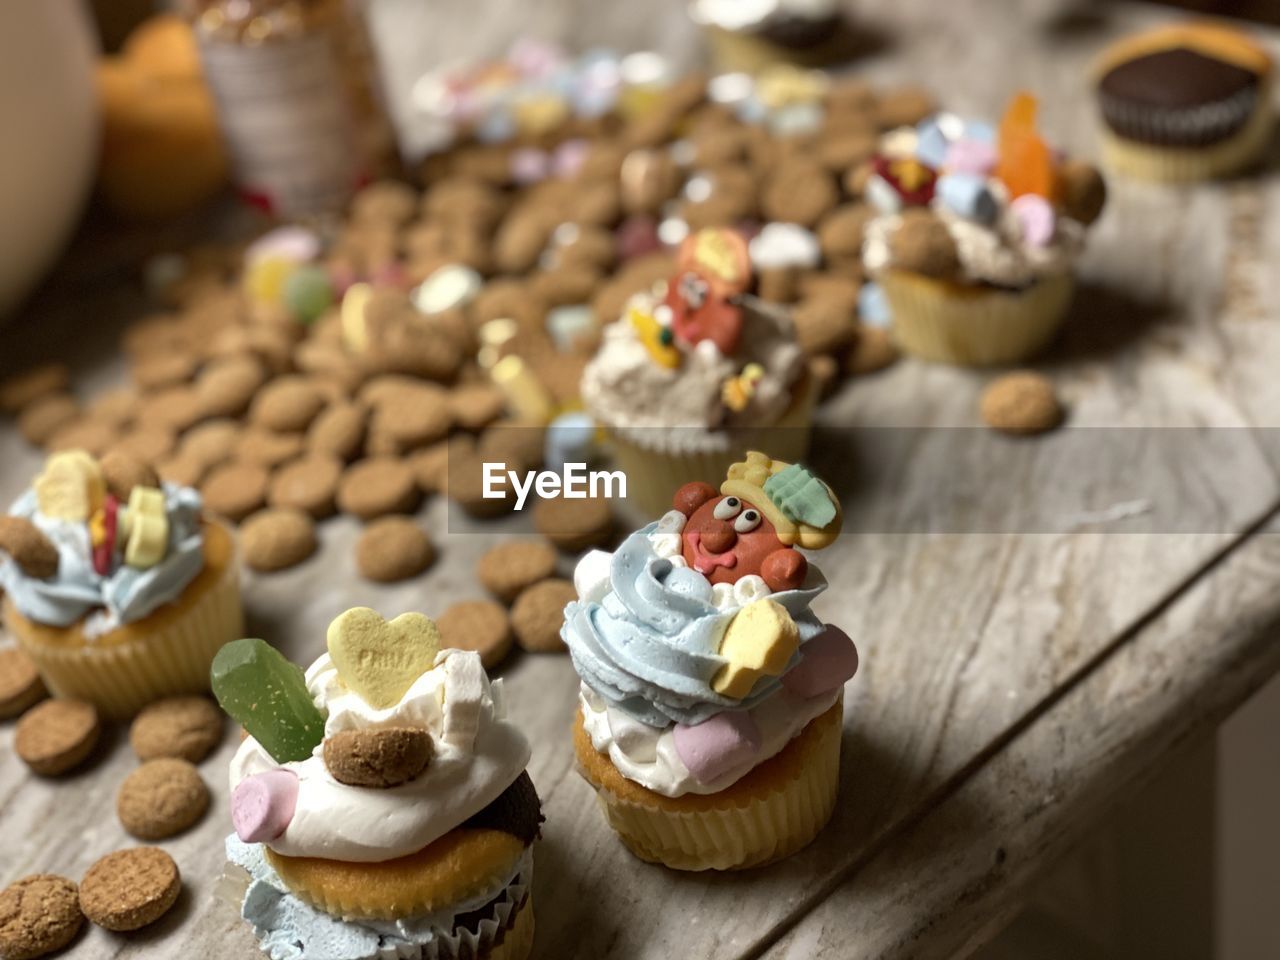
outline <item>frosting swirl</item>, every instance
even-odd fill
[[[669,534],[654,523],[629,536],[611,557],[596,551],[584,558],[574,576],[581,599],[566,606],[563,634],[575,666],[586,685],[610,703],[647,725],[664,728],[675,722],[693,726],[726,709],[749,709],[780,690],[779,677],[763,677],[741,701],[715,692],[710,681],[727,660],[717,652],[726,626],[743,604],[765,594],[788,610],[798,627],[801,645],[825,628],[808,606],[826,587],[826,580],[812,565],[802,588],[770,594],[758,578],[741,591],[715,591],[705,577],[659,552]],[[599,570],[607,562],[607,579]]]
[[[500,680],[489,681],[475,652],[444,650],[437,656],[434,667],[418,678],[395,706],[375,709],[344,684],[328,654],[322,655],[306,672],[306,684],[318,707],[327,713],[325,737],[345,730],[408,726],[430,730],[436,747],[429,767],[415,779],[396,787],[378,790],[344,785],[333,778],[324,764],[321,745],[308,759],[284,765],[300,780],[295,814],[284,832],[267,846],[285,856],[321,857],[352,862],[380,862],[419,851],[492,803],[523,772],[530,758],[530,744],[505,714]],[[231,790],[247,777],[280,767],[255,739],[243,742],[230,764]]]
[[[141,620],[166,603],[174,602],[203,568],[202,499],[196,490],[164,483],[165,511],[169,521],[169,541],[164,559],[146,570],[122,565],[105,577],[94,570],[89,530],[85,524],[47,517],[38,510],[35,491],[29,490],[11,507],[10,514],[30,519],[52,542],[60,555],[57,575],[44,581],[27,576],[9,557],[0,562],[0,584],[23,615],[34,622],[64,628],[87,616],[83,629],[87,638],[99,637],[122,625]]]

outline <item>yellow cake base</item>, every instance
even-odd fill
[[[676,441],[687,443],[688,449],[664,449],[660,444],[664,432],[644,430],[635,433],[605,430],[615,466],[627,476],[627,502],[646,518],[657,518],[672,508],[672,496],[682,485],[694,481],[705,481],[718,490],[731,464],[743,460],[748,450],[764,450],[775,459],[793,462],[804,460],[808,453],[816,391],[813,379],[806,374],[796,386],[791,404],[777,422],[765,427],[736,427],[728,432],[727,442],[722,446],[699,442],[698,428],[670,428]]]
[[[1117,135],[1103,124],[1101,132],[1102,159],[1109,171],[1128,177],[1161,183],[1183,183],[1214,179],[1245,171],[1259,162],[1270,144],[1274,121],[1269,84],[1263,84],[1258,105],[1248,123],[1235,134],[1220,143],[1194,148],[1165,147],[1133,141]]]
[[[204,526],[205,567],[174,603],[164,605],[149,616],[95,638],[86,638],[80,623],[63,628],[38,625],[21,614],[10,596],[4,599],[5,624],[36,665],[50,692],[56,697],[80,699],[93,703],[106,718],[128,719],[150,702],[168,696],[209,691],[209,668],[219,647],[243,634],[243,620],[234,540],[225,526],[208,520]]]
[[[989,366],[1021,363],[1044,349],[1057,332],[1065,318],[1074,289],[1074,278],[1069,274],[1049,275],[1021,292],[951,283],[904,271],[889,271],[879,281],[891,308],[894,338],[905,351],[928,361],[964,366]]]
[[[575,752],[581,774],[594,787],[606,819],[625,844],[639,858],[681,870],[740,870],[784,859],[809,844],[831,818],[838,792],[843,697],[809,724],[784,749],[720,793],[668,798],[623,777],[606,755],[596,751],[578,713],[574,731]]]

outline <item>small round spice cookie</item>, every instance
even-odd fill
[[[270,479],[267,469],[252,463],[232,463],[214,469],[201,486],[204,505],[211,511],[237,523],[265,505]]]
[[[395,787],[415,779],[429,766],[434,752],[432,736],[428,730],[418,727],[385,727],[377,729],[361,729],[342,731],[326,738],[323,743],[323,758],[326,767],[335,780],[346,785],[378,789]]]
[[[569,602],[577,599],[577,593],[571,581],[558,578],[552,578],[529,587],[516,600],[511,612],[511,621],[517,642],[523,650],[534,652],[563,652],[566,648],[560,635],[560,628],[564,621],[564,608]]]
[[[53,452],[75,449],[80,449],[94,456],[99,456],[116,444],[121,434],[121,430],[117,425],[91,417],[84,417],[76,420],[57,430],[45,445],[46,450]]]
[[[780,166],[765,183],[761,197],[761,208],[769,220],[796,223],[806,227],[813,227],[839,203],[840,194],[831,175],[819,165],[803,161],[796,161]]]
[[[960,272],[960,260],[954,239],[944,223],[932,211],[922,208],[910,208],[901,214],[900,225],[889,235],[888,246],[894,267],[940,280],[951,280]]]
[[[336,457],[344,461],[350,461],[359,454],[363,445],[369,416],[368,409],[362,404],[353,402],[334,403],[319,414],[309,426],[306,437],[306,447],[311,453]]]
[[[169,854],[157,847],[137,847],[114,852],[100,859],[92,865],[81,880],[79,894],[81,910],[90,921],[108,930],[122,932],[140,929],[160,919],[175,903],[181,890],[181,877],[177,865]]]
[[[104,454],[99,461],[99,466],[107,492],[126,504],[134,487],[159,488],[160,479],[155,470],[146,462],[118,449],[113,449]]]
[[[442,647],[474,651],[480,654],[482,664],[486,670],[494,668],[506,657],[512,648],[514,639],[508,612],[502,605],[486,600],[456,602],[437,617],[435,621],[442,637]]]
[[[997,378],[984,389],[980,401],[980,415],[987,425],[1001,432],[1018,435],[1031,435],[1051,430],[1062,421],[1063,410],[1050,379],[1031,371],[1016,371]]]
[[[183,436],[178,453],[208,467],[219,465],[231,459],[235,451],[237,442],[242,430],[238,422],[225,418],[208,421],[195,427]]]
[[[502,496],[486,496],[485,466],[486,457],[477,450],[459,446],[449,452],[445,494],[468,515],[479,518],[492,518],[511,511],[515,504],[515,496],[509,484],[503,484],[497,492]]]
[[[97,742],[101,730],[97,710],[90,703],[66,699],[53,699],[37,705],[23,714],[17,725],[14,738],[14,751],[32,771],[42,776],[55,777],[70,771],[88,758]]]
[[[363,520],[369,520],[390,514],[409,513],[417,506],[420,496],[412,471],[404,461],[390,457],[371,457],[349,466],[343,475],[338,488],[337,505],[342,512],[356,516]]]
[[[476,576],[485,589],[509,605],[524,590],[534,584],[552,577],[556,572],[557,558],[555,550],[545,542],[529,540],[509,542],[496,546],[485,553],[476,564]]]
[[[273,572],[293,567],[308,559],[317,549],[314,521],[309,514],[294,508],[271,508],[257,512],[244,521],[240,533],[241,545],[245,564],[251,569],[262,572]]]
[[[252,426],[240,433],[235,445],[234,459],[272,469],[301,455],[304,450],[304,439],[301,434],[285,433],[277,433],[260,427]]]
[[[209,416],[232,417],[241,415],[248,407],[266,378],[267,373],[262,363],[256,357],[245,355],[235,355],[212,363],[200,373],[195,386]]]
[[[156,462],[156,472],[162,480],[185,487],[198,487],[207,475],[209,468],[194,457],[179,452]]]
[[[453,388],[448,397],[448,405],[455,424],[465,430],[478,431],[500,418],[504,414],[506,402],[504,396],[497,387],[484,383],[475,383]]]
[[[459,441],[459,437],[429,445],[411,454],[408,461],[420,490],[428,494],[442,492],[446,487],[450,452]]]
[[[47,692],[33,662],[27,654],[18,647],[0,648],[0,720],[13,718],[18,716],[47,696]]]
[[[900,353],[888,330],[880,327],[861,325],[857,327],[856,337],[845,357],[845,368],[850,375],[862,375],[877,372],[890,366],[899,359]]]
[[[36,874],[21,878],[0,892],[0,956],[8,960],[32,960],[61,949],[73,940],[83,925],[84,917],[80,907],[77,886],[71,880],[53,874]]]
[[[130,372],[131,377],[135,385],[146,392],[189,382],[199,368],[199,363],[196,357],[188,353],[176,352],[163,352],[145,355],[134,364]]]
[[[336,507],[335,500],[339,483],[344,469],[344,463],[336,457],[323,454],[312,454],[293,461],[279,469],[272,477],[268,493],[268,502],[273,507],[298,509],[317,519],[321,519],[334,514]]]
[[[448,392],[438,385],[419,382],[399,383],[368,392],[373,409],[369,428],[370,438],[384,438],[400,449],[408,450],[440,440],[447,436],[454,420],[448,401]]]
[[[0,553],[7,554],[26,575],[38,579],[46,579],[55,575],[59,567],[59,554],[53,542],[30,519],[9,515],[0,515]]]
[[[209,804],[209,791],[193,764],[186,760],[175,758],[161,758],[145,762],[128,776],[122,784],[116,796],[116,811],[121,824],[130,835],[143,840],[161,840],[177,835],[195,824],[205,813]]]
[[[283,433],[303,432],[326,404],[325,394],[308,377],[292,375],[280,377],[263,387],[254,399],[250,409],[250,420],[271,430]]]
[[[131,424],[136,418],[140,403],[140,392],[130,385],[122,385],[105,390],[94,397],[88,406],[89,416],[98,421],[122,428]]]
[[[411,517],[389,516],[372,521],[362,533],[355,546],[355,563],[360,574],[371,581],[389,583],[412,578],[427,569],[435,559],[435,549],[427,533]]]
[[[70,372],[66,365],[61,363],[51,363],[34,368],[12,377],[0,384],[0,412],[10,414],[18,412],[36,400],[49,394],[66,390],[70,381]]]
[[[54,393],[39,398],[31,403],[21,411],[17,423],[19,431],[25,440],[33,446],[42,446],[47,442],[62,428],[69,425],[80,416],[80,406],[73,396],[63,393]]]
[[[115,450],[147,463],[154,463],[166,457],[175,449],[177,442],[177,433],[174,428],[166,425],[144,423],[134,427],[123,433],[113,446]]]
[[[578,552],[607,542],[612,534],[614,522],[612,508],[605,498],[569,499],[562,497],[552,499],[540,499],[535,503],[533,517],[535,529],[549,540],[558,548],[566,552]]]
[[[209,697],[192,695],[166,698],[146,706],[131,723],[129,738],[131,747],[138,758],[143,761],[165,758],[180,758],[197,764],[217,747],[222,738],[224,725],[222,712]]]

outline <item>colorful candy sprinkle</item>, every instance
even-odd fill
[[[211,670],[212,689],[222,709],[258,741],[278,764],[306,760],[323,740],[325,717],[315,705],[306,686],[302,670],[261,639],[246,638],[223,645],[214,659]]]

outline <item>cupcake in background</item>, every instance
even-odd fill
[[[807,452],[814,396],[804,357],[787,311],[747,293],[753,279],[746,240],[730,228],[705,229],[685,239],[679,251],[676,276],[661,289],[631,297],[621,318],[604,329],[602,346],[584,370],[581,387],[585,408],[607,433],[617,465],[628,475],[628,497],[649,515],[664,510],[671,490],[691,478],[710,482],[720,479],[729,465],[753,447],[767,446],[794,460]]]
[[[242,633],[239,573],[232,536],[225,526],[203,514],[201,497],[195,490],[161,482],[151,467],[121,453],[110,452],[99,461],[82,450],[53,453],[31,488],[0,519],[0,586],[4,587],[4,623],[36,665],[52,695],[90,701],[107,717],[127,718],[152,701],[171,695],[207,691],[209,665],[219,648]]]
[[[704,482],[687,483],[675,493],[673,510],[629,536],[614,554],[593,550],[578,563],[574,579],[579,599],[566,607],[562,634],[582,681],[573,742],[581,774],[593,785],[610,825],[637,857],[681,870],[742,869],[784,858],[810,843],[831,817],[837,797],[844,684],[857,670],[857,650],[843,630],[821,622],[809,607],[828,583],[797,548],[820,550],[833,542],[841,527],[841,510],[834,493],[807,469],[753,452],[730,468],[718,491]]]
[[[838,0],[690,0],[690,17],[706,31],[716,70],[755,72],[778,63],[802,66],[819,66],[840,60],[847,31]]]
[[[1102,122],[1103,159],[1108,169],[1118,174],[1160,182],[1186,182],[1225,176],[1248,169],[1260,160],[1270,143],[1274,114],[1271,95],[1273,63],[1267,52],[1245,32],[1205,21],[1163,27],[1125,39],[1104,52],[1097,69],[1096,90]]]
[[[436,624],[422,614],[406,613],[388,622],[368,608],[352,608],[334,620],[327,629],[327,651],[304,673],[262,640],[242,639],[225,646],[212,667],[212,685],[220,704],[248,733],[230,765],[232,835],[227,840],[228,867],[219,894],[236,905],[269,955],[332,960],[379,960],[387,956],[524,960],[533,941],[532,848],[543,820],[539,798],[526,771],[530,744],[505,714],[501,681],[487,679],[478,652],[442,649]]]
[[[876,214],[865,222],[861,261],[872,283],[863,288],[864,301],[876,301],[890,317],[895,338],[906,351],[928,360],[964,365],[1018,364],[1046,347],[1064,320],[1074,288],[1074,267],[1084,248],[1085,234],[1105,206],[1106,184],[1094,166],[1063,157],[1037,132],[1035,98],[1017,94],[997,126],[944,113],[882,135],[862,192]]]

